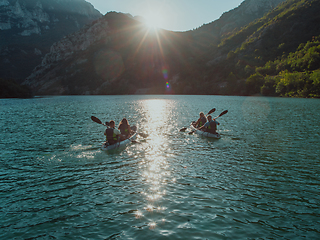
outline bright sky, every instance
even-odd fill
[[[213,21],[217,19],[224,13],[239,6],[243,0],[85,0],[89,2],[98,10],[103,14],[112,11],[125,13],[129,13],[134,16],[141,16],[146,19],[147,23],[164,29],[176,31],[185,31],[200,27],[202,25]]]

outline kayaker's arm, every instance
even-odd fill
[[[206,126],[204,125],[198,128],[196,129],[200,130],[204,128]]]
[[[194,126],[197,126],[199,123],[201,119],[200,117],[194,124]]]
[[[120,131],[118,129],[114,129],[114,135],[115,133],[118,139],[118,141],[126,139],[124,135],[122,135]]]

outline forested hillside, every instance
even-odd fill
[[[259,92],[264,95],[269,95],[273,96],[276,95],[292,97],[320,97],[320,35],[307,42],[306,44],[301,43],[296,52],[289,53],[289,55],[281,57],[281,58],[274,61],[268,61],[265,66],[256,68],[256,73],[250,76],[246,82],[247,87],[252,91]]]
[[[319,70],[319,49],[316,47],[320,33],[320,1],[308,0],[291,0],[283,3],[260,19],[256,20],[227,38],[223,39],[217,47],[211,47],[211,52],[206,56],[208,60],[209,66],[206,70],[206,77],[209,81],[203,81],[213,89],[211,90],[216,94],[250,95],[260,93],[266,95],[292,96],[307,97],[316,97],[320,94],[317,88],[317,80],[313,83],[310,83],[311,79],[317,79],[317,70]],[[288,78],[292,79],[302,75],[299,86],[292,87],[292,83],[288,83]],[[279,64],[281,65],[276,67],[279,71],[271,71],[271,65],[274,66]],[[302,61],[307,61],[311,64],[301,64]],[[291,66],[299,64],[299,68]],[[290,62],[290,64],[284,64],[284,62]],[[286,80],[281,80],[285,76]]]

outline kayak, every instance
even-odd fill
[[[220,139],[221,137],[219,133],[215,133],[215,134],[213,133],[205,132],[201,130],[196,129],[191,122],[190,127],[192,132],[194,132],[194,133],[205,137],[217,139]]]
[[[110,146],[108,142],[103,143],[102,147],[101,145],[101,150],[104,151],[108,151],[106,152],[113,150],[111,151],[121,150],[123,149],[133,141],[136,139],[137,134],[136,130],[138,129],[134,126],[132,126],[131,129],[136,132],[134,134],[129,137],[131,138],[126,139],[111,145]]]

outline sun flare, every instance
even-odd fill
[[[145,18],[145,24],[149,27],[147,28],[156,29],[162,26],[163,22],[162,17],[160,14],[156,13],[151,13],[147,14],[144,18]]]

